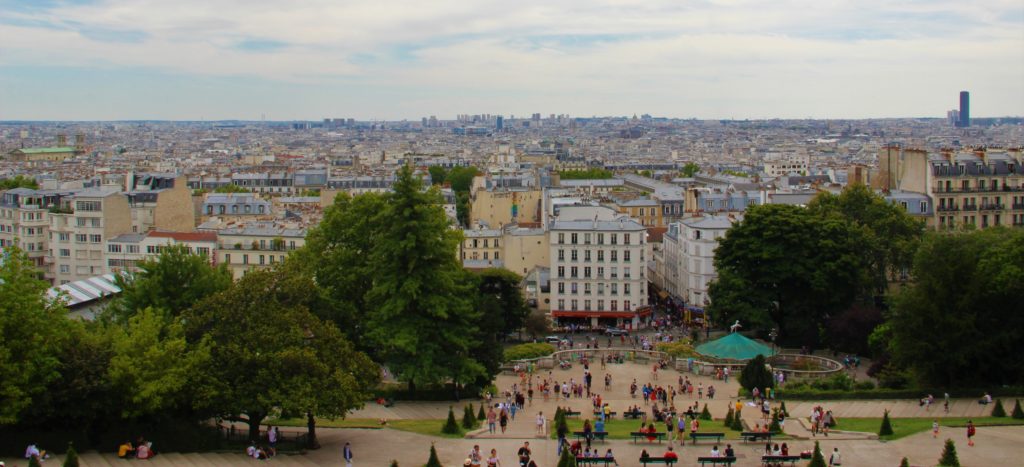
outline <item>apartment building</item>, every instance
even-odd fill
[[[205,199],[200,208],[200,217],[203,222],[213,217],[228,221],[237,221],[242,222],[254,220],[269,220],[271,215],[272,203],[261,199],[252,193],[212,193],[205,195]]]
[[[617,210],[620,214],[624,214],[637,221],[642,225],[646,227],[659,227],[663,225],[662,210],[660,204],[657,200],[646,198],[635,199],[619,201],[611,203],[611,207]]]
[[[136,174],[129,172],[126,178],[126,194],[131,211],[132,231],[141,233],[152,230],[187,232],[194,230],[196,225],[191,193],[185,177],[172,174]]]
[[[37,267],[42,269],[46,267],[46,259],[49,241],[49,207],[59,204],[60,198],[71,193],[51,190],[36,190],[25,188],[18,188],[3,192],[0,198],[0,248],[16,245],[24,251]]]
[[[61,204],[50,210],[48,232],[49,245],[47,259],[50,264],[47,275],[55,285],[59,285],[107,273],[105,250],[107,240],[116,236],[132,232],[132,221],[128,198],[118,187],[103,187],[83,190],[61,199]]]
[[[547,269],[550,265],[549,252],[550,254],[549,232],[543,228],[515,225],[505,227],[501,241],[503,249],[502,258],[504,267],[522,276],[528,275],[533,270],[540,267]]]
[[[647,306],[646,249],[646,231],[640,223],[602,207],[562,209],[560,217],[550,223],[550,285],[551,315],[562,323],[571,322],[593,326],[608,325],[637,327],[641,317],[651,312]]]
[[[496,229],[490,229],[480,226],[476,228],[463,230],[463,240],[460,245],[459,256],[465,268],[472,269],[484,269],[494,267],[503,267],[502,242],[503,231]]]
[[[244,226],[227,228],[217,232],[218,246],[216,253],[216,264],[226,264],[232,272],[233,277],[237,280],[250,270],[269,268],[276,264],[284,261],[288,252],[304,246],[307,229],[293,228],[271,222],[255,222]]]
[[[690,218],[677,223],[671,223],[663,237],[662,256],[664,262],[663,273],[664,291],[690,305],[702,307],[708,303],[708,286],[717,276],[714,264],[714,254],[720,240],[726,232],[739,218],[733,216],[709,215]]]
[[[215,263],[217,244],[217,234],[209,232],[178,232],[151,231],[144,233],[131,233],[119,235],[108,240],[106,246],[106,256],[107,272],[113,274],[121,272],[138,272],[138,265],[143,261],[156,259],[166,247],[177,245],[185,245],[191,253],[208,257],[211,263]]]

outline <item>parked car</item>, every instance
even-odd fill
[[[628,331],[624,329],[613,327],[609,327],[605,329],[605,334],[611,336],[620,336],[629,335]]]
[[[545,339],[547,343],[549,343],[557,346],[562,340],[560,337],[556,336],[547,336]]]

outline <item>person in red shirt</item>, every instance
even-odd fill
[[[667,451],[664,453],[663,458],[668,459],[678,460],[678,456],[674,451],[672,446],[668,446]]]

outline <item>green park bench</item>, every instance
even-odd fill
[[[623,413],[624,418],[635,419],[640,419],[643,415],[646,412],[640,411],[628,411]]]
[[[609,419],[614,418],[617,414],[617,412],[613,411],[612,411],[607,414],[607,418]],[[603,413],[603,411],[594,411],[593,413],[595,417],[600,417]]]
[[[577,465],[612,465],[616,464],[615,458],[599,457],[585,457],[577,456],[576,459]]]
[[[761,457],[761,461],[764,466],[768,466],[773,465],[784,463],[788,463],[792,466],[795,466],[796,462],[801,460],[801,456],[796,455],[796,456],[791,455],[787,456],[765,455]]]
[[[660,444],[666,437],[666,432],[656,432],[652,433],[640,432],[631,432],[630,434],[635,444],[641,439],[646,439],[649,437],[653,437],[657,438]]]
[[[566,417],[578,417],[581,415],[581,411],[577,411],[565,410],[563,412]]]
[[[773,434],[770,432],[742,432],[741,436],[745,441],[749,441],[751,442],[761,440],[771,441]]]
[[[639,460],[643,465],[645,467],[649,464],[657,464],[674,465],[678,462],[678,458],[652,457],[641,457]]]
[[[605,441],[608,435],[608,431],[602,431],[600,432],[596,431],[592,431],[591,434],[594,438],[599,439],[602,441]],[[575,431],[574,434],[576,440],[582,439],[584,436],[584,431]]]
[[[698,439],[706,439],[715,438],[717,442],[721,442],[725,435],[724,433],[720,432],[698,432],[694,433],[692,431],[689,435],[695,445]]]
[[[709,464],[713,466],[720,465],[731,465],[735,463],[737,459],[736,457],[698,457],[697,461],[701,466]]]

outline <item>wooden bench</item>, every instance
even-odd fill
[[[608,431],[597,432],[599,431],[592,431],[591,434],[594,438],[600,439],[601,441],[605,441],[608,435]],[[584,431],[575,431],[574,433],[575,439],[579,440],[584,437]]]
[[[624,418],[635,419],[640,419],[643,415],[645,412],[640,411],[634,412],[628,411],[623,413]]]
[[[566,417],[578,417],[581,415],[581,411],[577,411],[565,410],[563,412]]]
[[[694,433],[692,431],[689,435],[695,445],[698,439],[709,438],[715,438],[717,442],[721,442],[725,434],[721,432],[698,432]]]
[[[765,455],[761,457],[761,461],[764,466],[766,466],[783,463],[788,463],[792,466],[794,466],[796,462],[801,460],[801,456],[797,455],[795,456],[791,455],[787,456]]]
[[[652,433],[640,432],[631,432],[630,434],[632,437],[635,444],[641,438],[645,439],[649,437],[656,437],[659,443],[663,441],[666,437],[666,432],[656,432]]]
[[[736,457],[698,457],[697,462],[701,465],[711,464],[712,466],[719,465],[731,465],[735,463],[737,459]]]
[[[586,457],[576,456],[577,465],[594,465],[601,464],[605,465],[616,464],[615,458],[599,457]]]
[[[649,464],[657,464],[674,465],[678,462],[678,458],[652,457],[643,457],[638,460],[646,467]]]
[[[757,441],[763,439],[770,442],[772,438],[773,434],[770,432],[742,432],[741,437],[746,441],[751,441],[749,442]]]
[[[618,412],[612,411],[607,414],[607,418],[610,419],[616,416]],[[600,417],[605,412],[601,411],[594,411],[593,413],[595,417]]]

